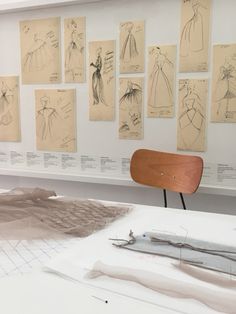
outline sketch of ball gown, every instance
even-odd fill
[[[236,70],[234,66],[230,63],[228,59],[226,59],[224,65],[220,67],[220,72],[218,80],[216,85],[215,96],[215,100],[218,105],[217,112],[219,115],[222,105],[225,105],[224,109],[224,113],[226,118],[230,115],[230,110],[229,106],[232,99],[236,98]],[[236,105],[235,108],[236,110]]]
[[[180,130],[182,139],[186,149],[191,149],[198,140],[203,131],[205,121],[205,117],[203,111],[203,109],[199,95],[194,91],[194,87],[190,86],[190,83],[185,83],[181,89],[180,87],[180,91],[185,88],[186,89],[186,93],[182,100],[182,108],[183,110],[178,120]]]
[[[101,46],[97,51],[97,58],[95,64],[93,62],[89,65],[92,66],[96,69],[92,75],[92,83],[93,101],[93,105],[98,105],[96,104],[102,103],[105,105],[107,105],[105,100],[104,93],[104,86],[101,72],[102,68],[102,59],[101,55],[102,50]]]
[[[199,0],[192,0],[192,7],[193,13],[192,17],[188,20],[184,26],[181,34],[180,49],[180,53],[182,57],[184,57],[188,56],[190,52],[198,52],[204,49],[204,28],[203,17],[199,9],[202,8],[207,9],[200,2]]]
[[[169,65],[170,66],[174,66],[171,62],[165,55],[161,53],[160,47],[156,47],[155,51],[156,55],[155,63],[153,69],[153,70],[150,76],[151,84],[148,105],[155,108],[167,108],[171,106],[173,106],[173,97],[172,88],[168,77],[167,76],[165,72],[165,67]]]
[[[11,109],[10,106],[12,102],[14,96],[12,91],[7,85],[5,82],[2,82],[1,88],[0,91],[0,125],[8,125],[12,122],[13,118],[10,109]]]
[[[127,83],[127,88],[123,96],[121,97],[120,102],[120,109],[126,111],[127,111],[127,120],[122,122],[119,131],[122,132],[128,131],[141,123],[141,115],[140,108],[142,101],[142,87],[137,84],[133,82],[129,81]]]
[[[53,126],[55,122],[55,121],[58,117],[58,113],[57,113],[56,109],[50,106],[50,98],[46,96],[45,96],[40,99],[42,105],[41,109],[37,111],[37,122],[39,127],[38,129],[40,138],[43,140],[47,140],[49,136],[51,139],[53,136]]]
[[[65,62],[66,71],[71,73],[73,80],[75,80],[75,75],[81,68],[81,60],[84,48],[81,43],[81,41],[83,34],[78,32],[78,27],[77,23],[73,20],[72,19],[71,25],[72,29],[71,36],[71,40],[66,51],[66,55]]]
[[[25,56],[23,62],[23,68],[25,72],[29,72],[40,71],[44,69],[51,61],[52,60],[52,56],[46,40],[42,40],[42,39],[38,37],[38,34],[34,34],[34,40],[33,44]]]
[[[120,59],[125,61],[128,62],[132,59],[138,56],[137,44],[136,41],[135,37],[132,32],[134,25],[132,22],[130,22],[126,24],[126,29],[128,33],[123,43],[120,56]]]

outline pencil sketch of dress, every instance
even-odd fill
[[[204,49],[204,36],[203,17],[200,11],[201,8],[205,8],[201,3],[199,0],[192,0],[192,6],[193,14],[191,18],[187,21],[182,31],[181,36],[180,48],[181,52],[181,56],[186,56],[188,55],[190,51],[198,52]]]
[[[180,43],[180,72],[200,72],[208,70],[208,57],[210,22],[210,18],[211,0],[187,0],[189,1],[182,0],[181,28]]]
[[[44,89],[40,90],[35,90],[35,103],[37,148],[39,150],[45,150],[67,152],[74,152],[76,149],[76,124],[75,103],[76,97],[75,90],[71,89]]]
[[[100,103],[102,103],[106,105],[106,103],[104,95],[104,87],[103,80],[101,72],[102,68],[102,56],[101,58],[102,49],[100,46],[97,50],[97,58],[94,64],[93,62],[89,65],[95,68],[95,70],[92,76],[92,82],[93,100],[93,104],[96,105]]]
[[[126,88],[120,98],[120,121],[119,134],[120,138],[133,139],[140,139],[142,135],[142,89],[141,85],[142,81],[141,79],[137,79],[137,81],[123,78],[121,81],[122,85],[126,84]]]
[[[5,112],[5,111],[12,101],[13,95],[12,91],[10,89],[4,81],[2,81],[0,92],[0,115]]]
[[[83,74],[84,60],[84,28],[83,30],[84,24],[80,28],[79,22],[79,20],[82,24],[84,20],[83,18],[79,19],[78,17],[78,23],[76,19],[69,19],[69,20],[66,24],[70,31],[70,34],[68,34],[70,37],[69,43],[67,43],[67,47],[65,53],[65,66],[66,82],[82,82],[84,78],[83,79],[84,73]],[[67,35],[67,33],[65,30],[65,38]],[[67,39],[66,37],[65,40]]]
[[[215,96],[215,100],[217,104],[217,115],[223,112],[226,118],[231,115],[230,107],[231,101],[232,100],[236,98],[236,68],[231,64],[229,59],[227,57],[224,65],[220,67],[220,71],[218,80],[216,86]],[[234,111],[236,112],[236,102],[235,105]]]
[[[94,41],[89,43],[89,108],[89,119],[92,121],[109,121],[114,120],[115,112],[115,69],[115,40],[107,40],[105,41]]]
[[[37,117],[39,129],[39,135],[42,141],[43,140],[47,140],[49,136],[51,139],[53,136],[53,128],[54,120],[58,118],[58,114],[55,108],[51,107],[50,102],[50,98],[46,96],[45,96],[40,99],[40,100],[42,107],[41,109],[37,111]]]
[[[173,107],[173,81],[172,77],[168,76],[170,72],[168,68],[174,66],[172,62],[168,58],[165,54],[163,54],[160,47],[154,47],[151,54],[155,57],[153,68],[150,74],[149,79],[149,85],[148,106],[152,108],[149,108],[149,113],[153,109],[159,110],[157,111],[155,116],[166,116],[171,115]],[[154,115],[150,114],[149,116],[154,116]]]
[[[12,92],[5,82],[3,80],[2,83],[0,93],[0,125],[6,126],[10,124],[13,120],[12,114],[11,113],[10,106],[14,97]]]
[[[10,76],[6,77],[0,77],[0,141],[19,141],[20,139],[19,102],[19,78],[14,76]]]
[[[22,80],[23,84],[46,84],[59,83],[61,79],[60,40],[60,18],[50,18],[46,19],[32,20],[20,21],[21,60]]]
[[[38,36],[37,32],[34,36],[34,41],[32,45],[25,56],[23,62],[23,70],[26,72],[35,72],[43,70],[51,61],[52,60],[52,56],[48,47],[47,41],[38,37]]]
[[[195,150],[200,151],[204,150],[205,114],[204,102],[199,95],[199,94],[195,87],[193,82],[187,80],[184,82],[182,82],[182,86],[180,86],[180,92],[184,90],[184,95],[180,103],[178,123],[178,131],[180,135],[183,146],[178,139],[178,149]],[[204,80],[203,79],[203,83],[206,84]]]
[[[120,45],[119,49],[120,67],[120,73],[140,73],[144,72],[144,59],[145,54],[144,43],[145,34],[144,29],[145,26],[144,21],[128,21],[120,23]]]
[[[138,55],[138,52],[137,45],[135,37],[132,32],[134,25],[132,22],[128,22],[126,26],[127,34],[122,46],[121,53],[120,57],[122,60],[129,61],[134,58]]]

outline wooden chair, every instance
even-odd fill
[[[179,193],[182,201],[183,208],[186,209],[186,207],[182,193],[191,194],[197,190],[201,180],[203,169],[203,162],[202,157],[169,153],[145,149],[140,149],[135,151],[131,158],[130,171],[132,179],[136,182],[142,184],[154,187],[162,188],[164,193],[164,206],[167,207],[167,203],[166,190],[174,191]]]

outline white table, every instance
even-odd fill
[[[130,229],[136,234],[155,229],[184,234],[188,232],[189,236],[235,245],[236,231],[236,217],[231,216],[153,207],[136,205],[134,210],[128,215],[120,219],[107,228],[79,242],[73,250],[64,254],[51,263],[55,271],[62,272],[68,277],[75,277],[74,282],[58,276],[40,271],[35,271],[29,274],[7,277],[0,280],[0,313],[9,314],[90,314],[116,314],[121,313],[150,314],[197,313],[212,314],[217,312],[194,300],[177,299],[168,297],[143,287],[135,283],[103,277],[93,280],[84,279],[77,266],[85,265],[89,266],[98,259],[108,259],[113,253],[115,258],[119,254],[124,257],[133,256],[133,252],[113,248],[107,238],[114,237],[126,238]],[[137,257],[137,264],[143,262],[149,267],[154,260],[163,271],[169,274],[170,266],[172,262],[171,259],[134,253]],[[177,274],[185,279],[185,275]],[[208,285],[202,281],[203,286]],[[119,264],[119,257],[116,262]]]

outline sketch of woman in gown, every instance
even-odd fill
[[[102,76],[101,72],[102,68],[102,56],[101,58],[102,49],[100,46],[97,50],[97,58],[95,64],[93,62],[89,65],[92,66],[96,69],[95,70],[92,76],[92,84],[93,100],[93,104],[96,105],[100,103],[107,105],[105,100],[104,93],[104,88]]]
[[[171,84],[169,79],[165,71],[165,67],[169,66],[173,67],[173,63],[167,58],[165,54],[162,53],[160,47],[155,47],[153,51],[155,55],[155,61],[153,69],[151,74],[149,78],[151,86],[149,92],[148,105],[155,108],[166,109],[173,106],[173,93]]]
[[[42,70],[51,62],[52,58],[49,47],[48,46],[47,40],[42,40],[44,39],[39,38],[37,33],[35,33],[33,38],[34,42],[25,56],[23,62],[23,68],[25,72],[29,72],[40,71]]]
[[[204,126],[205,120],[204,110],[202,105],[202,101],[199,96],[194,87],[190,82],[186,81],[180,89],[181,92],[185,88],[186,92],[181,102],[181,113],[178,119],[179,127],[181,133],[181,137],[183,141],[185,148],[188,149],[194,148],[194,144],[197,142],[204,130]]]
[[[47,140],[49,136],[51,139],[53,136],[53,126],[55,121],[58,117],[58,114],[55,108],[51,107],[50,102],[50,98],[46,96],[45,96],[40,99],[42,105],[41,109],[37,111],[37,121],[39,128],[39,135],[42,141],[43,140]]]
[[[127,121],[123,121],[120,127],[119,131],[122,132],[128,131],[133,128],[137,126],[141,123],[141,113],[140,108],[141,110],[142,96],[142,89],[140,85],[129,80],[128,80],[127,84],[127,88],[123,96],[121,97],[120,102],[120,109],[124,111],[127,111],[126,120]]]
[[[84,48],[82,44],[83,35],[84,34],[79,32],[78,28],[78,24],[73,20],[71,22],[71,40],[66,51],[65,65],[66,71],[67,73],[71,73],[73,81],[74,80],[75,80],[76,73],[78,73],[81,69],[83,61],[83,54]]]
[[[200,11],[201,8],[206,9],[208,9],[206,7],[201,4],[200,0],[192,0],[192,6],[193,14],[191,18],[187,21],[182,30],[181,36],[180,47],[180,53],[182,57],[184,57],[188,56],[190,52],[198,52],[204,49],[204,24],[203,17]]]
[[[13,93],[4,81],[2,81],[2,83],[0,91],[0,125],[8,125],[12,122],[13,118],[10,109],[11,109],[10,106],[12,102],[14,95],[13,97]]]
[[[132,59],[139,55],[138,54],[138,53],[136,41],[135,37],[132,32],[134,25],[132,22],[127,22],[125,28],[128,33],[123,43],[120,56],[120,59],[125,61],[128,62]]]
[[[230,106],[231,100],[236,98],[236,69],[232,63],[231,62],[230,58],[225,58],[225,62],[223,66],[220,67],[220,71],[218,80],[216,85],[215,96],[215,102],[218,104],[217,109],[217,115],[219,115],[221,110],[221,107],[224,106],[224,110],[225,118],[227,118],[230,113]],[[235,110],[236,108],[236,102],[234,102],[235,106]]]

